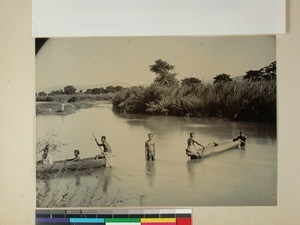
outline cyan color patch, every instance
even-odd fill
[[[70,218],[70,222],[73,223],[104,223],[104,219],[102,218]]]

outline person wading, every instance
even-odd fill
[[[154,161],[155,159],[155,144],[153,140],[153,134],[148,134],[148,139],[145,143],[145,157],[148,162],[150,160]]]
[[[199,150],[197,150],[195,144],[197,144],[197,145],[202,147],[204,151],[205,147],[206,146],[204,146],[198,142],[194,139],[195,135],[193,131],[192,133],[191,131],[190,136],[187,141],[188,148],[187,146],[186,150],[186,154],[191,157],[195,157],[200,158],[201,156],[201,154]]]
[[[243,147],[245,147],[247,138],[242,131],[241,131],[239,136],[238,136],[234,138],[233,137],[233,141],[235,141],[239,140],[240,142],[239,147],[245,148]]]

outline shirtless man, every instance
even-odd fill
[[[95,140],[97,144],[99,147],[103,147],[103,151],[100,154],[96,155],[95,159],[105,158],[105,155],[103,154],[110,154],[112,152],[111,148],[109,144],[106,140],[106,138],[107,137],[103,136],[101,138],[101,142],[103,143],[98,143],[97,139],[95,137]]]
[[[241,131],[239,136],[238,136],[234,138],[233,137],[233,141],[235,141],[239,140],[240,141],[239,148],[245,148],[247,138],[242,131]]]
[[[195,140],[194,139],[195,135],[193,131],[192,133],[191,131],[190,136],[187,141],[188,147],[186,149],[186,154],[189,156],[193,156],[199,158],[201,157],[201,155],[200,151],[196,149],[195,144],[195,143],[200,146],[203,147],[203,151],[205,148],[205,146],[204,146]]]
[[[148,138],[149,138],[145,143],[145,157],[147,161],[151,160],[154,161],[155,159],[155,144],[153,140],[153,134],[148,134]]]

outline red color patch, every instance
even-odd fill
[[[190,218],[176,218],[176,221],[177,225],[192,225],[192,219]]]

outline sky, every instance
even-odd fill
[[[119,82],[125,83],[129,86],[138,85],[149,85],[155,78],[155,74],[149,71],[149,65],[154,64],[156,59],[162,59],[175,66],[174,72],[177,73],[177,78],[180,80],[186,77],[196,77],[205,82],[211,81],[218,74],[225,73],[233,77],[244,75],[248,70],[256,70],[268,65],[272,62],[276,60],[276,40],[275,36],[247,36],[201,37],[194,36],[186,37],[171,37],[106,37],[74,38],[52,38],[47,41],[36,56],[36,87],[37,91],[47,90],[53,88],[62,88],[67,85],[79,86],[90,85],[97,85],[106,83]]]

